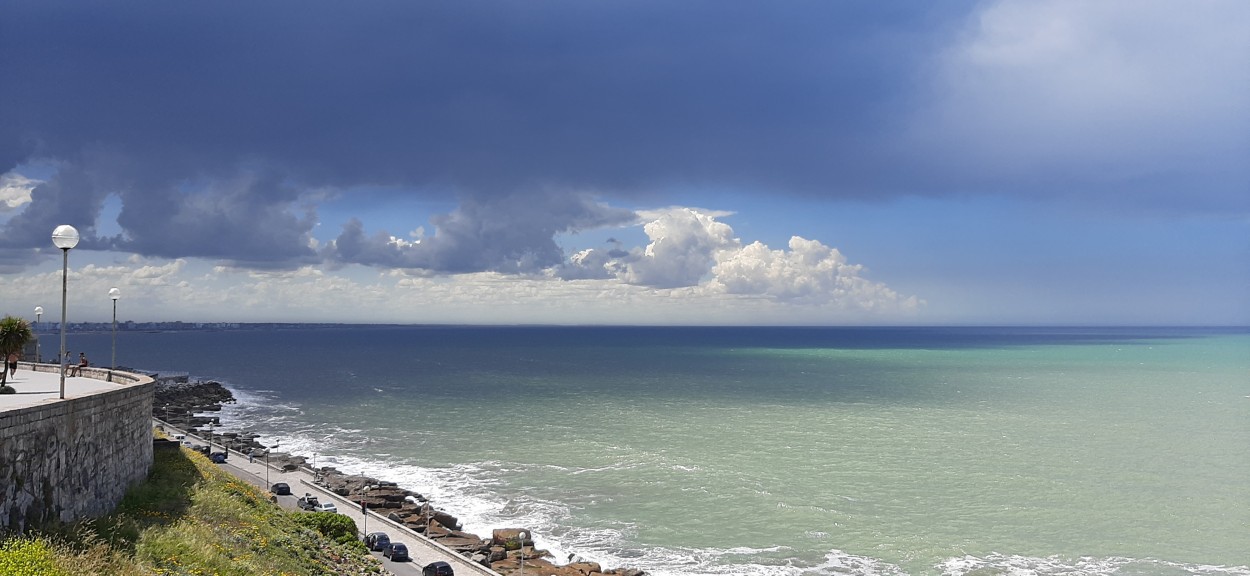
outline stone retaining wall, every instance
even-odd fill
[[[152,464],[153,448],[151,421],[154,381],[146,376],[112,371],[112,381],[119,384],[116,389],[81,397],[0,412],[0,529],[17,531],[98,516],[111,512],[121,500],[128,488],[146,478]],[[110,370],[87,368],[82,375],[103,380],[109,380]],[[54,365],[39,365],[35,370],[52,372],[59,368]]]

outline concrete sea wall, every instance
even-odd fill
[[[113,510],[131,486],[145,479],[151,467],[153,452],[151,421],[154,381],[146,376],[112,371],[112,382],[119,385],[99,393],[0,412],[0,529],[21,532],[27,529],[103,515]],[[87,368],[82,376],[103,380],[109,379],[109,371]],[[39,365],[35,370],[54,371],[56,366]]]

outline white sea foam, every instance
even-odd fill
[[[814,572],[818,574],[868,576],[903,576],[908,574],[897,566],[879,559],[851,554],[838,550],[833,550],[826,554],[825,562],[815,567]]]
[[[961,576],[977,569],[992,569],[1009,576],[1102,576],[1110,574],[1175,575],[1204,576],[1250,576],[1250,566],[1218,566],[1198,564],[1185,564],[1152,559],[1139,559],[1119,557],[1095,557],[1063,558],[1055,556],[1047,557],[1035,557],[1001,554],[992,554],[984,557],[967,556],[949,559],[937,566],[944,576]]]

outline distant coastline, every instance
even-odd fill
[[[303,330],[338,328],[406,329],[411,328],[446,329],[464,328],[481,329],[657,329],[726,330],[756,329],[765,330],[877,330],[886,331],[909,330],[986,330],[1023,329],[1043,331],[1056,330],[1111,330],[1208,331],[1236,333],[1250,331],[1250,325],[1233,324],[1221,325],[1189,324],[1180,325],[1062,324],[1009,324],[997,325],[975,324],[942,324],[908,325],[904,324],[860,325],[637,325],[602,324],[569,325],[561,324],[430,324],[307,322],[260,322],[118,321],[116,328],[118,332],[183,332],[198,331]],[[66,332],[79,334],[110,333],[114,330],[112,322],[68,322]],[[59,334],[59,323],[53,320],[31,322],[32,330],[38,334]]]

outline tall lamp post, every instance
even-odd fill
[[[518,549],[519,561],[519,574],[523,576],[525,556],[524,553],[524,545],[528,534],[524,531],[519,532],[520,545]]]
[[[116,369],[116,343],[117,321],[116,309],[117,307],[117,302],[120,297],[120,292],[118,288],[114,287],[109,290],[109,296],[112,300],[113,308],[112,337],[112,360],[110,370],[110,382],[112,377],[112,371]]]
[[[38,332],[41,317],[44,310],[42,306],[36,306],[34,310],[36,317],[35,337],[36,345],[36,364],[42,361],[40,348],[40,344],[37,332]]]
[[[65,381],[66,367],[65,363],[66,347],[66,318],[68,252],[78,244],[80,238],[77,230],[72,225],[59,225],[52,233],[53,244],[63,251],[63,271],[61,321],[60,330],[60,355],[58,359],[60,366],[60,399],[65,399]]]
[[[271,490],[271,487],[269,479],[269,472],[270,468],[269,461],[269,455],[272,449],[280,446],[276,442],[274,445],[266,447],[265,456],[266,478],[266,484],[267,490]]]

